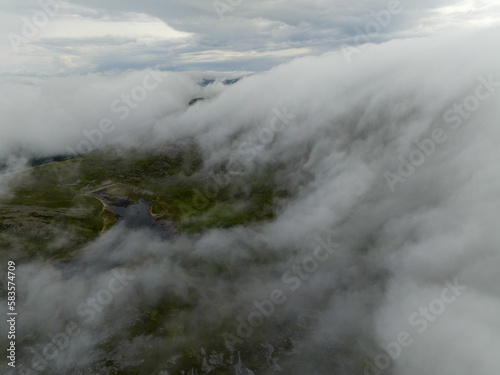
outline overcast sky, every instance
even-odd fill
[[[0,4],[0,56],[0,75],[58,75],[116,71],[159,67],[165,70],[236,70],[261,71],[299,56],[322,53],[338,49],[344,43],[353,43],[360,30],[365,31],[369,21],[374,20],[374,14],[388,9],[389,0],[167,0],[77,0],[71,1],[49,0],[3,0]],[[401,12],[392,15],[390,22],[382,27],[379,34],[368,31],[369,41],[376,43],[390,39],[428,35],[439,31],[490,26],[500,20],[500,3],[489,0],[424,0],[418,1],[400,0]],[[41,3],[49,4],[43,11]],[[34,30],[28,23],[35,24]]]

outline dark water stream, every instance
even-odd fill
[[[158,221],[153,218],[150,213],[150,203],[140,198],[137,203],[130,204],[125,197],[121,202],[114,205],[110,205],[107,207],[117,215],[118,222],[123,222],[128,228],[148,228],[155,232],[165,239],[171,238],[177,233],[173,223],[166,220]]]

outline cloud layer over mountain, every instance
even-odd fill
[[[402,40],[363,47],[348,65],[342,51],[297,59],[266,72],[249,76],[234,85],[198,85],[193,75],[145,71],[40,79],[6,79],[0,83],[1,97],[0,156],[41,156],[86,151],[117,143],[152,149],[163,141],[178,142],[193,138],[203,151],[205,172],[210,176],[222,162],[230,171],[233,164],[249,169],[273,168],[276,185],[292,193],[280,204],[276,220],[245,227],[211,230],[199,236],[181,235],[165,242],[146,230],[129,230],[119,225],[88,246],[76,262],[67,266],[36,261],[18,266],[21,336],[43,327],[38,350],[46,343],[49,333],[63,332],[68,321],[75,321],[82,332],[48,366],[56,372],[85,366],[103,353],[94,350],[114,333],[122,340],[111,355],[119,362],[144,361],[143,353],[158,350],[159,358],[175,357],[178,341],[198,335],[224,341],[223,333],[237,334],[238,316],[245,317],[275,290],[283,291],[287,301],[276,305],[270,319],[278,323],[307,316],[310,320],[303,338],[304,347],[317,349],[299,361],[295,373],[325,373],[335,368],[320,358],[335,358],[338,373],[397,374],[490,375],[499,369],[498,312],[500,308],[498,229],[500,176],[497,166],[500,109],[499,28]],[[119,336],[119,331],[138,315],[143,306],[170,296],[186,302],[193,308],[177,320],[185,337],[154,340],[146,335],[132,339]],[[81,304],[104,289],[117,290],[124,287],[102,311],[85,310]],[[199,264],[232,270],[229,274],[215,275]],[[148,356],[145,364],[155,372],[159,359]],[[257,332],[252,337],[271,339],[273,332]],[[289,359],[279,355],[269,368]],[[243,3],[242,13],[257,6]],[[193,98],[207,98],[189,106]]]

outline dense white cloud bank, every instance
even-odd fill
[[[274,312],[273,320],[314,310],[315,323],[307,338],[308,346],[343,346],[357,352],[355,370],[373,374],[385,367],[392,352],[390,373],[398,375],[437,374],[489,375],[500,369],[498,322],[500,303],[498,265],[500,261],[498,230],[500,175],[497,166],[500,109],[499,28],[477,32],[393,41],[363,48],[348,65],[342,52],[298,59],[267,72],[246,77],[235,85],[198,85],[192,75],[143,71],[32,80],[4,80],[0,85],[3,102],[0,108],[0,156],[51,155],[78,148],[83,140],[92,148],[120,142],[154,148],[155,142],[195,139],[206,155],[206,169],[231,160],[253,169],[274,165],[276,183],[294,193],[282,204],[274,221],[248,227],[214,230],[199,237],[181,236],[163,243],[147,232],[116,227],[89,246],[73,269],[36,263],[19,265],[22,334],[42,325],[52,332],[61,332],[63,322],[76,318],[83,329],[70,348],[49,363],[55,370],[84,364],[96,354],[90,350],[126,325],[141,306],[171,294],[196,304],[185,320],[192,323],[190,336],[200,327],[212,327],[217,334],[229,329],[223,322],[234,321],[234,335],[237,315],[252,311],[254,300],[268,299],[274,288],[286,292],[287,301]],[[79,305],[105,288],[118,287],[112,276],[126,269],[125,287],[100,314],[78,313]],[[190,270],[190,263],[220,264],[236,271],[228,278]],[[310,242],[330,237],[338,246],[320,254]],[[138,351],[148,340],[143,337],[127,344]],[[165,339],[160,345],[169,356],[172,343]],[[188,107],[189,101],[199,96],[208,98]],[[288,274],[295,261],[301,269]]]

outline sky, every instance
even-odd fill
[[[125,0],[80,0],[72,1],[50,0],[3,0],[0,5],[0,55],[4,56],[0,63],[0,76],[37,76],[79,74],[151,68],[182,71],[191,70],[234,70],[261,71],[300,56],[317,55],[341,48],[344,43],[358,43],[355,38],[363,32],[369,37],[361,42],[378,43],[393,39],[426,36],[443,30],[476,29],[488,26],[500,20],[500,3],[486,0],[425,0],[421,1],[395,0],[399,10],[379,29],[366,28],[367,24],[392,6],[393,1],[377,0],[348,1],[344,0],[205,0],[147,0],[143,1]]]

